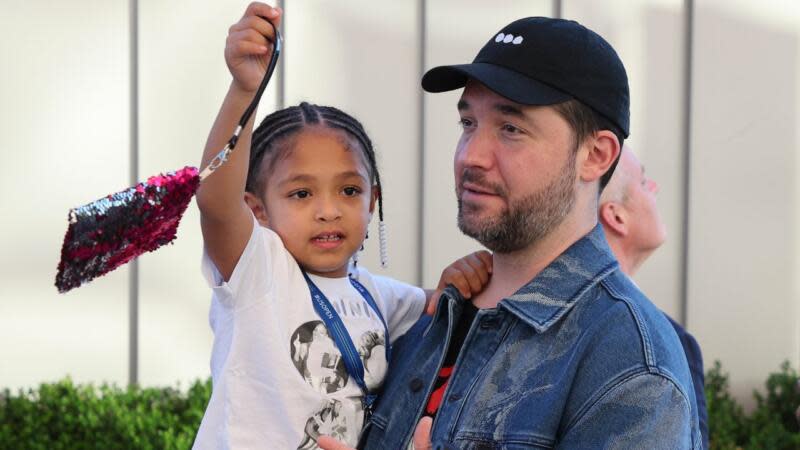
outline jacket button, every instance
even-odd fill
[[[410,381],[409,386],[410,390],[415,393],[419,391],[423,388],[423,381],[419,378],[415,378]]]

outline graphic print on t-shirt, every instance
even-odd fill
[[[350,379],[339,350],[322,321],[315,320],[304,323],[295,330],[291,337],[290,352],[293,363],[301,375],[317,391],[328,396],[346,387]],[[363,406],[360,397],[348,397],[338,399],[330,398],[307,420],[304,430],[304,437],[297,450],[317,449],[316,440],[321,435],[329,435],[343,442],[355,441],[362,425]],[[367,328],[354,343],[364,367],[364,379],[368,386],[375,386],[383,377],[387,366],[385,349],[386,343],[385,333],[375,314],[370,312],[368,306],[347,305],[338,301],[333,303],[341,316],[348,315],[352,321],[354,315]],[[340,305],[343,312],[338,311]]]
[[[319,411],[307,420],[304,430],[305,432],[305,437],[298,447],[298,450],[310,450],[319,448],[316,443],[319,436],[324,435],[330,436],[340,441],[346,441],[348,425],[346,421],[346,415],[342,414],[343,404],[341,401],[333,399],[328,401],[326,405]],[[354,424],[349,425],[352,428]]]
[[[322,321],[318,320],[304,323],[293,334],[291,338],[291,355],[293,363],[305,380],[317,391],[324,394],[328,394],[338,391],[347,384],[349,377],[341,355],[335,343],[330,336],[327,329]]]

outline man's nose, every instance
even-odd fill
[[[467,136],[463,136],[456,154],[456,163],[464,167],[478,167],[486,169],[492,166],[494,161],[494,148],[495,142],[491,133],[484,129],[478,128]]]
[[[648,179],[647,182],[647,186],[648,190],[652,192],[654,194],[658,194],[659,192],[659,187],[656,181],[652,180],[653,179]]]

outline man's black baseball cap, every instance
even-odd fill
[[[422,87],[429,92],[443,92],[464,87],[470,78],[477,80],[498,94],[520,104],[531,105],[550,105],[563,102],[573,98],[590,107],[619,127],[626,138],[629,134],[629,88],[625,69],[615,50],[599,35],[574,21],[542,17],[529,17],[512,22],[494,35],[480,51],[471,64],[440,66],[430,70],[422,77]]]

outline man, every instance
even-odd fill
[[[608,242],[620,265],[620,269],[629,276],[633,276],[641,265],[666,240],[666,227],[661,218],[656,205],[658,186],[655,181],[645,176],[644,168],[629,147],[623,146],[619,164],[600,198],[599,220],[603,227]],[[687,362],[691,373],[698,409],[699,422],[704,448],[708,448],[708,436],[707,413],[704,392],[704,376],[701,350],[693,336],[671,318],[665,315],[677,334],[687,358]]]
[[[407,448],[416,429],[435,448],[598,448],[697,449],[701,446],[691,377],[679,342],[666,319],[621,272],[596,221],[601,186],[607,182],[629,128],[628,80],[623,66],[610,44],[576,22],[548,18],[527,18],[513,22],[491,37],[472,64],[437,67],[424,74],[422,88],[435,93],[464,87],[458,106],[463,130],[454,158],[459,229],[493,251],[492,276],[486,288],[468,304],[451,287],[444,290],[434,317],[422,320],[397,344],[381,398],[362,435],[362,447],[373,449]]]

